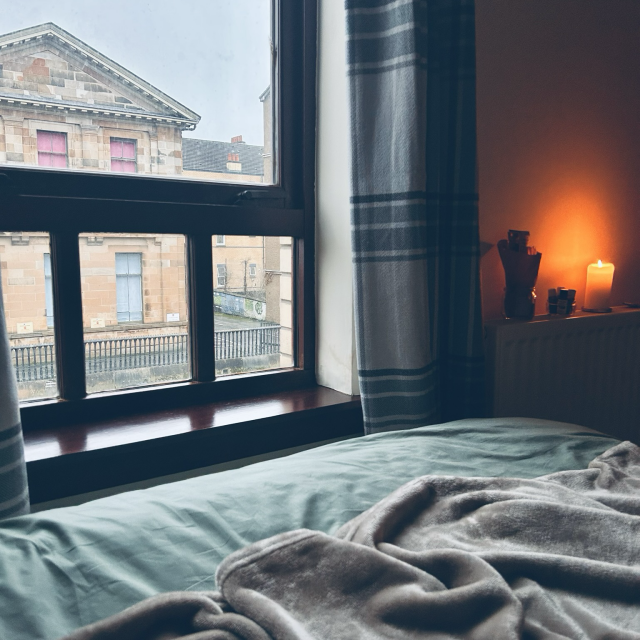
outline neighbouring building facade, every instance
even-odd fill
[[[91,170],[135,172],[150,174],[173,175],[182,173],[182,131],[194,129],[200,119],[199,115],[57,26],[49,23],[0,36],[0,163]]]
[[[240,135],[228,142],[183,138],[183,132],[196,129],[200,116],[54,24],[49,23],[0,36],[0,165],[20,165],[171,176],[252,183],[262,182],[266,169],[271,177],[271,124],[265,134],[265,147],[245,144]],[[188,330],[187,283],[184,237],[175,235],[101,234],[97,231],[79,238],[83,297],[83,318],[86,341],[111,341],[133,336],[140,338],[185,334]],[[292,365],[292,332],[291,239],[220,235],[212,237],[214,289],[212,295],[220,330],[278,326],[278,359],[270,358],[267,366]],[[14,349],[53,344],[53,289],[49,242],[47,234],[2,233],[0,228],[0,271],[8,331]],[[219,372],[233,373],[242,369],[229,361]],[[41,390],[26,389],[22,397],[42,397]],[[119,387],[110,379],[97,390]],[[262,368],[255,361],[249,367]],[[157,376],[148,381],[164,380]]]

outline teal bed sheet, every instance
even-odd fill
[[[78,627],[115,613],[147,597],[167,590],[214,590],[216,568],[224,557],[249,543],[291,529],[305,527],[330,533],[413,477],[429,474],[445,475],[534,477],[561,470],[585,468],[591,460],[619,441],[583,427],[549,421],[511,418],[505,419],[466,420],[403,431],[383,433],[335,443],[282,458],[237,469],[101,499],[81,505],[11,519],[0,523],[0,637],[4,640],[56,639]]]

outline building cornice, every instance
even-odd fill
[[[153,113],[144,111],[140,112],[121,109],[116,109],[101,105],[95,105],[59,100],[50,100],[11,93],[0,93],[0,104],[15,108],[34,108],[51,112],[57,112],[98,115],[107,117],[140,122],[145,121],[178,126],[183,130],[194,130],[196,125],[193,121],[182,118]]]

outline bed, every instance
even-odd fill
[[[331,534],[408,481],[426,475],[534,478],[559,471],[586,468],[591,460],[619,442],[611,437],[577,425],[540,420],[507,418],[459,421],[396,432],[387,432],[339,442],[251,466],[110,497],[80,505],[7,520],[0,524],[0,638],[11,640],[57,639],[73,630],[116,613],[150,596],[169,591],[206,591],[215,589],[215,572],[223,558],[249,544],[286,531],[304,528]]]

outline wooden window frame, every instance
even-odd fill
[[[137,173],[137,141],[136,139],[111,136],[109,140],[110,144],[109,146],[110,150],[110,161],[109,170],[114,172],[113,165],[113,161],[115,160],[119,162],[125,163],[133,166],[133,170],[129,173]],[[114,156],[111,150],[111,144],[112,142],[126,143],[132,143],[134,148],[134,154],[133,158],[129,158]]]
[[[37,149],[38,166],[46,167],[48,165],[41,165],[40,162],[41,154],[46,157],[49,158],[56,156],[60,157],[64,157],[65,163],[68,167],[68,138],[66,132],[51,131],[44,129],[36,129],[36,135],[37,145],[39,142],[39,134],[43,134],[58,135],[63,137],[65,145],[65,153],[52,151],[41,151]]]
[[[142,253],[138,252],[114,252],[115,264],[116,292],[116,322],[118,325],[132,323],[144,323],[144,296],[142,260]],[[130,314],[128,320],[122,320],[118,317],[121,312],[117,310],[120,303],[118,299],[118,278],[127,278],[127,291],[129,291],[129,279],[136,276],[137,286],[140,292],[141,307],[140,312],[140,319],[131,320],[131,312],[130,308],[126,313]],[[134,274],[127,272],[126,274],[118,273],[118,266],[117,264],[119,255],[127,255],[127,268],[129,267],[128,258],[131,254],[137,256],[140,266],[140,272]]]
[[[21,409],[24,430],[89,422],[99,415],[101,419],[300,389],[315,385],[314,234],[315,178],[315,122],[317,11],[316,0],[273,0],[273,32],[276,63],[272,80],[274,129],[279,133],[273,149],[280,175],[277,185],[216,183],[179,178],[4,166],[0,166],[0,229],[4,231],[45,232],[50,233],[59,398],[25,403]],[[192,376],[191,381],[87,395],[85,377],[79,233],[132,233],[185,234],[188,266]],[[212,236],[219,235],[291,236],[294,240],[293,267],[295,298],[293,323],[296,366],[290,369],[215,379]]]
[[[45,252],[43,255],[43,267],[45,283],[45,310],[46,324],[48,329],[53,328],[54,323],[53,308],[53,289],[52,285],[51,262],[50,252]],[[49,294],[49,288],[51,288],[51,292]]]
[[[215,268],[216,266],[216,280],[214,288],[217,289],[222,288],[226,288],[227,284],[227,272],[225,263],[216,263]],[[221,279],[224,280],[221,285]]]

